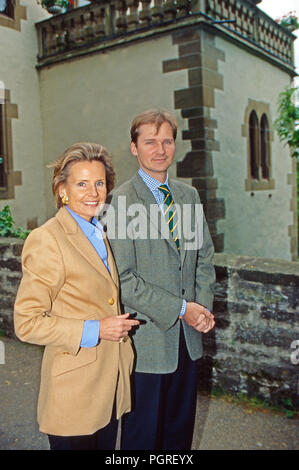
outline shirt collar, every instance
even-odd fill
[[[168,186],[168,174],[166,175],[166,179],[164,183],[162,183],[154,178],[146,172],[141,168],[139,168],[138,172],[141,177],[150,190],[153,191],[157,190],[161,184],[164,184]]]
[[[65,206],[66,208],[76,221],[82,230],[87,236],[91,236],[94,232],[96,227],[102,229],[101,225],[95,217],[93,217],[91,222],[89,222],[70,209],[69,207]]]

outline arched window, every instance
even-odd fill
[[[265,179],[269,179],[269,172],[270,150],[269,128],[268,119],[266,115],[266,114],[263,114],[261,120],[260,128],[261,152],[261,166],[262,178]]]
[[[242,126],[242,135],[247,139],[247,177],[245,181],[245,187],[246,191],[265,190],[274,189],[275,183],[272,177],[271,156],[271,143],[273,139],[273,133],[271,129],[270,107],[268,103],[261,102],[249,99],[248,104],[245,111],[244,122]]]
[[[255,111],[253,110],[250,115],[249,122],[249,128],[250,162],[250,172],[252,178],[258,180],[259,178],[259,128],[257,115]]]
[[[10,18],[14,18],[14,4],[13,0],[0,0],[0,14],[7,16]]]

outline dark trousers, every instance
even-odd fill
[[[190,450],[191,448],[195,417],[197,389],[197,362],[190,359],[186,346],[182,327],[181,325],[178,368],[174,373],[166,374],[135,373],[133,377],[133,411],[123,416],[122,421],[121,450]]]
[[[91,435],[75,436],[62,436],[48,435],[51,450],[114,450],[116,445],[117,432],[118,426],[118,421],[113,417],[108,425]]]

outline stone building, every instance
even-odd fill
[[[129,153],[129,129],[132,118],[139,112],[151,107],[166,108],[175,114],[179,122],[176,162],[170,174],[196,187],[199,192],[217,251],[234,254],[293,260],[297,255],[296,163],[285,146],[280,143],[272,125],[277,116],[277,102],[279,93],[291,85],[294,75],[293,44],[295,37],[258,8],[258,1],[240,0],[152,0],[139,1],[93,0],[64,13],[52,16],[33,0],[0,0],[0,209],[8,203],[18,224],[32,228],[42,223],[56,212],[50,186],[51,171],[45,166],[60,155],[65,148],[77,141],[96,141],[106,146],[113,156],[119,184],[131,177],[137,168],[136,161]]]

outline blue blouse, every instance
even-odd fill
[[[69,208],[65,206],[68,211],[76,221],[83,232],[95,249],[98,255],[101,258],[110,274],[110,270],[108,264],[108,259],[107,250],[104,242],[102,233],[103,229],[99,221],[94,217],[91,222],[89,222],[77,214]],[[100,320],[85,320],[83,330],[81,341],[81,347],[92,347],[97,346],[99,339]]]

